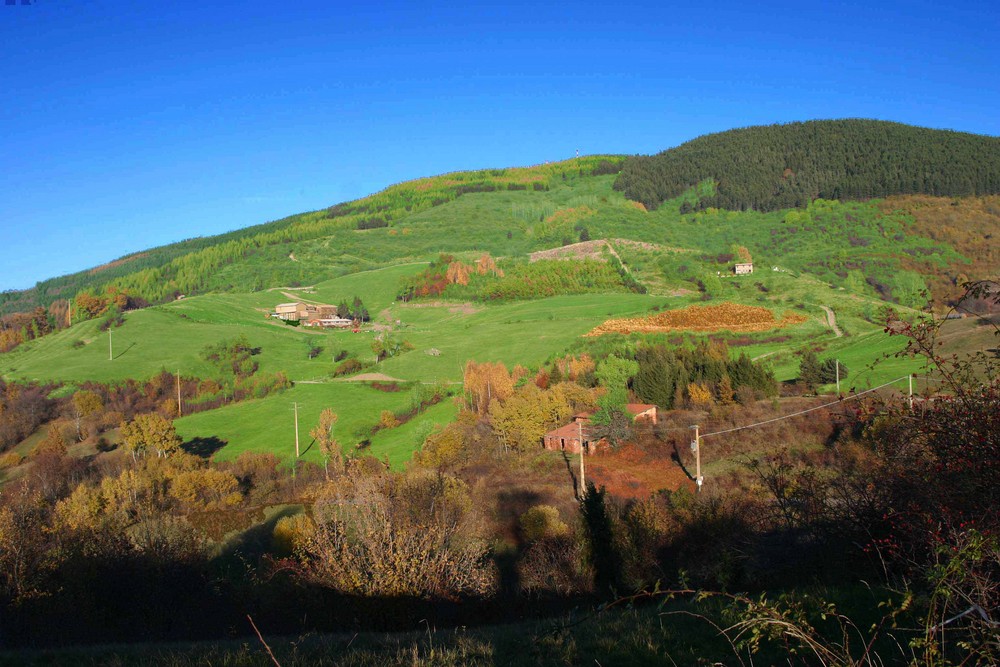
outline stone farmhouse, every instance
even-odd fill
[[[354,320],[338,317],[336,306],[320,304],[316,305],[298,302],[278,304],[270,317],[287,321],[300,321],[304,326],[328,328],[347,328],[355,325]]]
[[[588,454],[592,454],[599,449],[608,447],[608,442],[604,439],[590,440],[587,433],[587,429],[590,423],[591,413],[579,413],[574,415],[570,423],[546,433],[543,437],[543,444],[546,449],[571,453],[581,453],[581,433],[584,447]],[[632,416],[634,423],[647,422],[655,425],[657,419],[657,406],[649,404],[626,404],[626,411]]]
[[[310,314],[318,312],[316,306],[299,302],[278,304],[276,307],[272,317],[286,321],[300,321],[308,318]]]
[[[736,263],[734,267],[734,275],[747,275],[753,273],[753,262],[747,262],[745,263]]]

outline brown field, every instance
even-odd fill
[[[604,487],[609,494],[621,498],[646,498],[657,491],[664,490],[675,491],[684,486],[694,492],[695,486],[678,463],[669,459],[652,456],[634,444],[628,444],[615,451],[602,451],[587,458],[585,463],[587,479],[595,484],[597,488]],[[580,457],[575,456],[570,459],[575,471]]]
[[[677,331],[688,331],[709,332],[725,330],[736,332],[753,332],[780,328],[804,322],[808,318],[794,313],[786,313],[780,320],[776,319],[772,311],[763,307],[741,305],[727,302],[719,305],[703,306],[693,306],[664,312],[645,317],[614,319],[606,321],[587,334],[588,337],[614,333],[659,333]]]

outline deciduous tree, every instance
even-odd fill
[[[333,460],[335,470],[340,471],[343,465],[342,457],[339,443],[332,436],[332,430],[338,419],[338,415],[328,407],[321,412],[317,425],[311,429],[310,434],[316,441],[323,457],[326,478],[330,479],[330,461]]]
[[[180,448],[181,441],[172,422],[157,413],[138,414],[133,420],[122,425],[121,434],[125,449],[131,453],[134,461],[150,451],[155,452],[156,456],[160,458],[170,455]]]

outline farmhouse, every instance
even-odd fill
[[[332,317],[322,317],[311,319],[304,326],[330,328],[346,328],[351,326],[354,324],[354,320],[334,316]]]
[[[588,437],[587,431],[590,421],[591,413],[579,413],[574,415],[570,423],[546,433],[543,437],[543,444],[546,449],[571,453],[581,453],[581,434],[583,445],[589,454],[593,454],[596,450],[607,446],[607,441],[603,438],[591,441]],[[655,405],[647,404],[626,404],[626,411],[632,416],[634,423],[647,422],[655,425],[657,418],[657,409]]]
[[[298,321],[309,318],[307,317],[318,310],[316,306],[299,302],[287,303],[279,304],[275,307],[275,311],[271,316],[285,321]]]
[[[753,273],[753,266],[752,262],[746,262],[744,263],[736,263],[734,267],[734,271],[735,275],[745,275]]]

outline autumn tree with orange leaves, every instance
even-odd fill
[[[502,362],[493,363],[489,362],[478,363],[471,360],[466,363],[463,376],[463,384],[468,404],[473,411],[481,415],[486,414],[492,400],[503,400],[513,394],[515,380]]]

